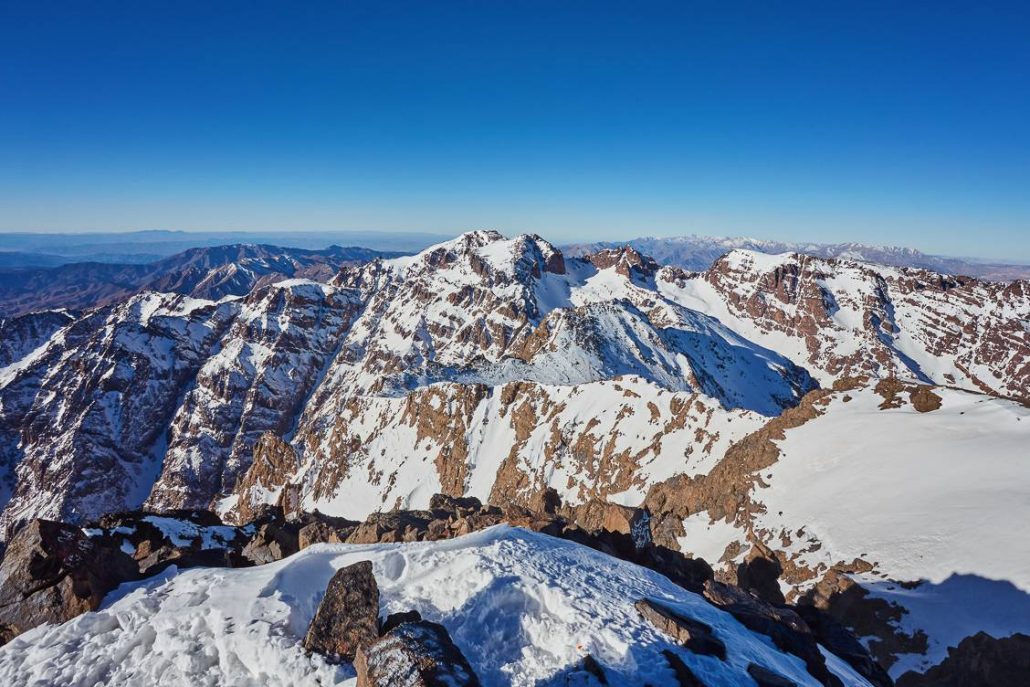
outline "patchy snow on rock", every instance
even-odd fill
[[[799,658],[778,651],[767,637],[751,633],[727,614],[653,572],[567,541],[500,525],[456,540],[421,544],[353,545],[316,545],[280,562],[248,569],[196,569],[180,572],[172,568],[156,579],[121,586],[99,612],[86,614],[60,626],[45,626],[26,633],[0,649],[0,683],[14,687],[47,684],[75,686],[157,684],[170,686],[221,685],[354,685],[351,665],[333,666],[303,650],[301,641],[333,571],[361,560],[371,560],[381,592],[381,615],[416,609],[428,620],[442,623],[485,685],[566,685],[570,673],[588,653],[604,668],[610,684],[670,686],[679,684],[661,652],[671,649],[710,687],[750,684],[746,669],[752,661],[802,686],[818,686]],[[727,647],[726,661],[681,649],[637,615],[633,602],[650,597],[710,626]],[[827,665],[849,686],[867,685],[841,661],[830,658]]]

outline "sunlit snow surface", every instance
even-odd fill
[[[588,652],[606,668],[610,685],[677,685],[660,651],[672,648],[709,687],[750,684],[745,672],[749,662],[759,663],[802,685],[818,685],[796,657],[778,652],[766,637],[750,633],[733,618],[657,574],[569,542],[505,526],[445,542],[356,546],[319,544],[279,563],[248,569],[195,569],[123,586],[109,598],[100,612],[87,614],[60,626],[37,628],[0,649],[0,685],[321,685],[354,684],[350,665],[336,667],[305,653],[299,644],[333,570],[360,560],[372,560],[381,592],[381,613],[418,609],[426,619],[443,622],[485,685],[565,685],[568,674]],[[728,649],[727,662],[679,650],[637,615],[632,603],[644,596],[658,599],[713,627]],[[827,663],[847,685],[866,685],[842,662],[830,656]]]
[[[908,402],[901,408],[880,409],[884,398],[869,388],[834,394],[820,416],[786,432],[777,462],[761,472],[767,487],[755,490],[754,498],[766,507],[755,516],[754,529],[768,532],[771,543],[783,547],[779,534],[786,533],[792,542],[785,551],[810,568],[861,559],[875,565],[875,573],[855,578],[873,594],[908,609],[899,626],[908,634],[923,629],[930,639],[927,655],[903,657],[890,671],[896,677],[912,667],[922,670],[941,661],[961,639],[982,630],[999,637],[1018,632],[1030,633],[1030,552],[1023,529],[1030,520],[1030,410],[1016,402],[952,389],[936,388],[943,407],[920,414]],[[715,563],[730,542],[745,543],[745,533],[724,522],[710,523],[705,512],[687,518],[682,548]],[[927,581],[908,590],[892,581]]]

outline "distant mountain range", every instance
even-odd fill
[[[894,246],[876,246],[853,242],[841,243],[809,243],[766,240],[742,237],[709,237],[692,235],[679,237],[645,237],[628,240],[572,244],[562,248],[569,255],[584,255],[606,248],[628,245],[661,263],[695,271],[705,271],[720,257],[732,250],[741,249],[770,254],[796,253],[825,258],[844,258],[892,266],[921,268],[945,274],[971,276],[979,278],[1004,281],[1030,278],[1030,264],[1008,264],[958,257],[950,257],[927,254],[914,249]]]
[[[240,232],[228,231],[194,232],[158,230],[128,232],[63,233],[0,233],[0,270],[46,267],[75,262],[94,262],[136,264],[149,263],[193,248],[222,246],[230,244],[271,244],[288,248],[319,250],[334,246],[362,246],[376,251],[399,252],[415,252],[451,237],[432,233],[363,231],[279,232]]]
[[[42,310],[65,309],[75,310],[109,304],[143,291],[168,292],[215,300],[228,296],[244,296],[257,286],[288,278],[330,279],[343,265],[399,254],[354,247],[344,248],[335,245],[322,251],[249,244],[193,248],[167,258],[144,264],[78,262],[52,267],[0,271],[0,318]]]

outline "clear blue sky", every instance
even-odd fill
[[[0,4],[0,230],[249,229],[369,229],[447,232],[490,226],[505,232],[536,231],[557,241],[691,233],[906,244],[936,252],[1030,260],[1030,11],[1027,3],[833,2],[392,2],[24,2]]]

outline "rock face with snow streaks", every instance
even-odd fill
[[[714,316],[744,336],[779,351],[813,372],[826,385],[836,378],[869,375],[880,378],[895,376],[920,383],[952,386],[1027,400],[1030,394],[1030,281],[1004,283],[944,275],[916,268],[895,268],[843,259],[822,259],[800,254],[769,255],[736,249],[715,262],[705,273],[688,273],[668,267],[658,276],[661,291],[679,303]]]
[[[635,506],[651,484],[681,472],[703,472],[719,459],[730,443],[797,401],[815,383],[802,367],[741,337],[710,316],[686,308],[658,292],[655,263],[631,251],[608,251],[588,259],[568,259],[538,236],[503,237],[493,232],[473,232],[414,256],[345,267],[328,284],[295,278],[257,287],[244,297],[213,301],[151,292],[74,317],[39,345],[31,337],[10,346],[10,363],[0,371],[0,431],[7,488],[1,521],[8,532],[17,522],[40,516],[80,520],[143,504],[152,509],[214,508],[241,521],[286,497],[298,507],[354,518],[392,507],[424,507],[436,492],[526,502],[554,488],[567,504],[604,497]],[[268,433],[293,451],[270,453],[250,472],[259,438]]]
[[[250,464],[255,443],[263,432],[286,435],[337,346],[339,337],[347,330],[361,306],[354,292],[307,281],[284,281],[256,291],[236,305],[240,311],[222,338],[220,349],[208,358],[199,371],[192,386],[179,405],[169,429],[169,443],[160,477],[147,501],[154,508],[207,508],[213,499],[231,491]]]
[[[18,442],[6,452],[18,482],[0,520],[5,528],[34,516],[79,521],[143,502],[162,460],[168,423],[179,403],[183,390],[206,360],[212,348],[234,317],[232,304],[217,304],[182,296],[150,293],[136,296],[116,306],[95,310],[64,328],[25,366],[6,367],[5,383],[0,390],[0,420],[7,441]]]

